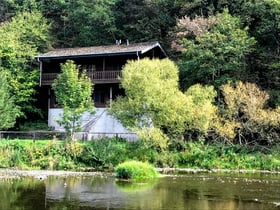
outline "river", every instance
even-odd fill
[[[79,174],[63,176],[59,175],[14,177],[5,177],[0,179],[0,210],[39,210],[43,209],[58,210],[87,210],[92,209],[99,210],[103,209],[128,210],[136,209],[141,210],[147,210],[151,209],[158,210],[211,210],[261,210],[280,209],[280,174],[255,173],[189,173],[181,175],[165,175],[154,181],[139,183],[132,183],[125,181],[117,181],[112,174],[100,174],[93,176]]]

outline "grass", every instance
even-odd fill
[[[158,173],[153,166],[148,163],[132,160],[131,161],[127,161],[118,165],[115,170],[116,172],[116,177],[122,179],[128,179],[137,181],[144,180],[153,179],[158,177]]]
[[[173,147],[168,150],[159,152],[156,148],[149,147],[140,141],[136,142],[127,142],[113,139],[102,139],[98,141],[74,142],[66,144],[64,141],[52,140],[0,140],[0,168],[35,169],[66,170],[79,170],[92,169],[99,170],[108,169],[112,171],[119,164],[131,160],[135,160],[149,163],[157,167],[199,168],[204,169],[238,169],[271,170],[280,171],[280,147],[276,146],[265,151],[259,150],[245,146],[216,144],[207,144],[203,142],[183,142],[181,146],[176,148]]]

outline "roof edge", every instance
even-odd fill
[[[103,47],[107,47],[109,48],[114,46],[115,45],[93,46],[84,47],[64,48],[59,48],[52,50],[49,51],[40,55],[35,56],[35,58],[39,61],[51,59],[65,59],[70,58],[68,59],[75,58],[100,57],[104,56],[106,57],[113,56],[130,55],[137,54],[135,55],[142,54],[143,54],[155,48],[159,47],[160,50],[162,54],[166,57],[168,57],[166,52],[157,40],[153,42],[147,42],[137,43],[131,44],[132,48],[130,50],[124,51],[120,50],[119,53],[117,50],[101,52],[87,51],[75,53],[75,49],[80,50],[78,49],[86,48]],[[57,53],[66,51],[65,52],[68,50],[72,53]],[[136,46],[139,45],[139,47]]]
[[[168,56],[166,52],[160,44],[159,42],[155,42],[149,49],[142,50],[141,53],[143,54],[156,47],[159,47],[160,49],[167,58]]]
[[[70,58],[68,59],[75,58],[81,58],[96,57],[109,56],[107,57],[114,56],[129,55],[138,54],[136,53],[140,51],[132,51],[130,52],[111,53],[95,54],[89,54],[73,55],[57,56],[35,56],[35,57],[38,61],[42,60],[53,59],[57,59],[57,60],[61,59],[65,59]]]

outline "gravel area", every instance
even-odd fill
[[[175,172],[184,173],[263,173],[276,174],[280,174],[280,171],[261,170],[249,170],[239,169],[235,170],[229,169],[200,169],[182,168],[157,168],[157,170],[161,173],[165,174],[166,173],[177,173]]]
[[[45,179],[49,176],[60,176],[64,177],[69,176],[103,176],[104,174],[104,172],[84,172],[64,171],[60,171],[40,170],[28,170],[8,169],[0,169],[0,179],[11,178],[29,177],[33,177],[37,179]],[[113,175],[113,173],[112,173],[108,175]],[[107,175],[109,174],[107,173],[106,173]]]
[[[103,175],[110,176],[114,176],[114,173],[100,172],[84,172],[66,171],[62,171],[40,170],[30,170],[8,169],[0,169],[0,179],[28,177],[33,177],[41,180],[45,179],[49,176],[59,176],[63,177],[70,176],[105,176]],[[192,174],[199,173],[258,173],[279,174],[280,176],[280,171],[258,170],[239,170],[217,169],[213,169],[209,170],[205,169],[200,169],[178,168],[157,168],[158,171],[164,175],[170,175],[178,173],[182,174],[187,173],[194,173]]]

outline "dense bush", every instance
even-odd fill
[[[120,164],[115,168],[117,178],[125,179],[140,180],[153,179],[157,177],[158,177],[158,173],[153,166],[147,163],[131,160],[133,161],[128,161]]]
[[[168,150],[159,152],[156,148],[148,147],[145,143],[140,141],[134,142],[127,142],[126,141],[113,139],[102,139],[97,141],[83,142],[73,142],[66,144],[62,141],[52,140],[48,141],[16,140],[0,140],[0,167],[3,168],[36,169],[63,170],[98,170],[107,169],[112,170],[119,164],[129,160],[148,162],[158,167],[174,167],[197,168],[203,168],[210,169],[214,168],[227,169],[253,169],[280,170],[280,147],[266,148],[258,149],[246,146],[234,145],[226,145],[221,143],[209,144],[203,141],[176,142],[170,145]]]
[[[239,81],[235,84],[230,84],[222,85],[221,89],[224,101],[221,106],[219,117],[214,125],[215,129],[219,134],[222,141],[227,141],[235,144],[274,145],[278,145],[280,138],[280,108],[271,109],[266,106],[269,98],[269,94],[262,90],[256,85],[252,83],[244,83]]]

